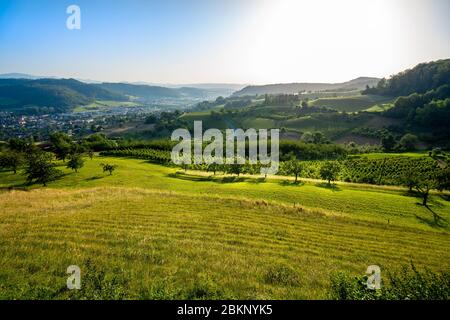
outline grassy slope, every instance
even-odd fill
[[[381,103],[385,103],[393,99],[381,96],[371,95],[357,95],[348,97],[322,98],[309,102],[312,106],[321,107],[327,107],[335,109],[339,111],[350,112],[362,111],[375,105]]]
[[[100,110],[106,110],[111,108],[122,107],[120,106],[131,107],[140,106],[143,104],[134,103],[136,102],[124,101],[105,101],[99,100],[87,105],[75,107],[74,112],[82,112]]]
[[[202,121],[203,126],[204,128],[208,128],[227,129],[228,127],[225,121],[220,117],[212,117],[211,112],[212,111],[203,111],[199,112],[193,112],[184,114],[180,117],[183,119],[190,122],[198,121]]]
[[[380,159],[388,157],[411,157],[416,158],[429,157],[428,152],[429,151],[422,151],[418,152],[414,152],[394,153],[368,153],[361,156],[366,157],[370,159]]]
[[[247,298],[326,298],[329,282],[329,272],[344,269],[361,275],[369,264],[380,264],[384,271],[412,259],[418,265],[442,270],[450,267],[449,226],[436,227],[431,224],[431,214],[417,204],[418,199],[403,195],[403,191],[341,184],[332,189],[312,183],[297,185],[274,179],[264,183],[254,179],[231,183],[229,178],[211,178],[177,173],[177,169],[163,167],[135,160],[109,158],[89,160],[79,174],[70,173],[61,180],[51,183],[50,188],[0,193],[0,297],[47,297],[64,298],[74,294],[64,291],[67,265],[77,264],[86,271],[86,258],[91,257],[97,268],[105,271],[107,279],[103,281],[101,296],[108,298],[123,297],[154,298],[193,298],[212,297]],[[434,195],[431,207],[446,219],[450,219],[450,203]],[[22,184],[22,176],[12,177],[0,172],[0,187]],[[98,165],[101,161],[120,165],[113,176],[104,175]],[[120,285],[111,285],[114,273]],[[90,286],[89,277],[84,285]]]

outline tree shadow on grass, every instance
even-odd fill
[[[437,199],[441,199],[445,201],[450,201],[450,195],[448,194],[438,193],[440,194],[434,194],[430,195],[428,202],[429,203],[430,203],[435,207],[442,208],[445,206],[440,202],[435,200]],[[421,201],[423,199],[422,195],[418,192],[414,190],[409,191],[408,189],[407,191],[403,192],[402,193],[403,196],[409,197],[416,198]],[[418,202],[415,204],[419,205],[423,206],[422,202]]]
[[[8,186],[0,187],[0,191],[30,191],[29,185],[25,183],[20,184]]]
[[[436,228],[436,227],[445,228],[449,225],[447,219],[438,214],[435,210],[428,205],[424,206],[424,205],[420,203],[416,203],[416,205],[421,207],[425,209],[430,213],[430,217],[421,217],[416,214],[415,215],[416,219],[425,224],[426,224],[431,227]]]
[[[446,221],[445,219],[441,217],[440,219],[436,220],[431,216],[429,218],[421,217],[416,214],[415,215],[416,219],[422,223],[427,225],[433,228],[446,228],[447,224],[443,222],[444,221]],[[440,220],[444,220],[442,221]]]
[[[262,177],[258,178],[254,178],[246,181],[253,184],[257,184],[264,183],[266,182],[266,178]]]
[[[439,197],[445,201],[446,201],[450,202],[450,195],[448,194],[440,194]]]
[[[224,183],[228,183],[243,182],[248,180],[250,180],[244,177],[232,176],[226,176],[221,179],[217,180],[217,182]]]
[[[199,176],[189,175],[184,173],[178,172],[174,173],[171,173],[166,175],[167,177],[174,178],[182,180],[191,181],[212,181],[212,178],[209,176]]]
[[[104,176],[95,176],[91,177],[84,180],[89,181],[99,180],[104,178]]]
[[[279,183],[282,186],[300,186],[304,185],[304,182],[303,182],[299,180],[297,182],[290,180],[284,180]]]
[[[223,178],[212,176],[214,175],[206,176],[190,175],[179,171],[175,173],[171,173],[166,175],[167,177],[179,179],[189,181],[204,182],[227,183],[231,183],[242,182],[246,181],[254,183],[259,183],[262,181],[254,181],[258,179],[254,179],[243,177],[233,176],[229,176],[221,177]]]
[[[400,193],[404,196],[408,197],[421,198],[421,197],[420,193],[414,190],[407,190],[405,191]]]
[[[420,194],[416,195],[417,196],[409,195],[412,197],[417,198],[418,202],[414,203],[418,206],[426,208],[431,212],[433,212],[430,206],[437,209],[441,209],[445,207],[443,203],[439,201],[438,200],[439,196],[434,196],[436,195],[431,196],[431,194],[428,199],[427,204],[425,207],[423,204],[423,198]]]
[[[198,175],[193,175],[179,171],[175,172],[177,173],[172,173],[165,175],[168,177],[173,178],[190,181],[205,182],[214,182],[219,183],[230,182],[236,182],[238,177],[231,176],[229,177],[225,177],[221,178],[212,174],[208,176]],[[246,178],[240,178],[242,181]]]
[[[334,192],[338,191],[342,191],[342,190],[338,185],[334,184],[329,184],[325,182],[323,182],[315,184],[315,186],[326,189],[328,189]]]

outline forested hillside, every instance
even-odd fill
[[[35,80],[21,79],[0,79],[0,110],[19,111],[23,113],[42,113],[65,112],[71,111],[74,106],[87,104],[97,99],[126,101],[126,96],[111,92],[95,85],[85,83],[72,79],[39,79]]]
[[[134,97],[142,101],[151,101],[161,99],[166,99],[170,98],[175,99],[179,99],[184,97],[191,98],[206,98],[208,94],[207,90],[192,87],[170,88],[160,86],[140,85],[121,83],[104,83],[97,85],[102,88],[118,94]]]
[[[338,91],[361,90],[368,86],[373,86],[378,82],[379,78],[367,77],[361,77],[342,83],[290,83],[247,86],[233,94],[235,96],[255,95],[274,94],[298,94],[299,92],[310,91]]]
[[[446,59],[428,63],[423,63],[418,65],[412,69],[397,74],[388,79],[383,79],[378,83],[376,87],[367,89],[362,93],[369,94],[374,94],[392,96],[399,96],[395,101],[393,107],[388,110],[384,111],[384,115],[388,117],[403,120],[405,129],[428,135],[428,137],[434,140],[446,140],[450,138],[450,130],[448,125],[450,122],[450,59]]]
[[[450,59],[446,59],[427,63],[422,63],[411,69],[399,73],[387,79],[384,78],[379,81],[376,87],[366,89],[364,93],[371,94],[375,94],[391,96],[406,96],[413,93],[424,93],[428,91],[450,83]]]

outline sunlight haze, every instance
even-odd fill
[[[82,11],[82,30],[69,30],[65,27],[66,9],[72,2],[62,1],[56,6],[53,1],[20,1],[0,0],[0,73],[18,72],[37,75],[68,77],[106,81],[119,81],[161,83],[250,83],[254,84],[292,82],[339,82],[362,76],[385,77],[420,63],[450,56],[449,34],[450,26],[444,15],[449,12],[449,2],[441,0],[381,0],[363,1],[353,0],[335,1],[329,0],[307,1],[286,0],[208,1],[169,1],[164,4],[150,1],[75,1]]]

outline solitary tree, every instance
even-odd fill
[[[437,189],[441,191],[446,190],[450,190],[450,167],[448,166],[441,170],[437,176]]]
[[[415,187],[417,191],[421,194],[422,198],[422,202],[423,206],[427,206],[427,202],[429,197],[429,194],[430,190],[437,187],[436,182],[436,181],[432,175],[427,175],[423,174],[419,176],[417,176],[417,180],[415,184]]]
[[[341,169],[340,165],[335,161],[328,161],[324,163],[320,169],[320,175],[322,179],[327,180],[329,185],[331,184],[331,181],[335,181]]]
[[[23,164],[24,160],[22,154],[18,152],[12,151],[11,152],[0,154],[0,168],[9,169],[15,174],[16,174],[19,167]]]
[[[407,151],[411,151],[416,149],[416,144],[418,143],[418,139],[417,136],[407,133],[409,134],[405,134],[400,140],[398,144],[398,148],[401,150]]]
[[[185,163],[182,163],[181,166],[184,171],[187,172],[188,167],[189,169],[189,164]]]
[[[84,166],[84,161],[82,157],[82,154],[78,153],[74,153],[69,155],[69,160],[67,164],[67,168],[74,170],[76,172]]]
[[[74,144],[71,139],[68,135],[60,132],[55,132],[57,133],[53,133],[50,137],[50,141],[52,145],[53,149],[53,151],[58,159],[65,161],[66,158],[71,152],[74,147]]]
[[[420,172],[416,173],[416,180],[415,187],[418,192],[422,195],[423,200],[422,204],[427,207],[427,202],[429,197],[429,193],[431,189],[436,189],[441,191],[450,189],[450,168],[447,167],[443,168],[437,166],[432,170],[424,172]]]
[[[301,141],[307,143],[313,143],[314,141],[314,137],[313,133],[312,133],[308,131],[306,132],[304,132],[301,137]]]
[[[401,176],[402,184],[409,188],[410,193],[417,184],[418,180],[418,179],[416,171],[411,168],[407,168]]]
[[[8,142],[8,146],[9,150],[19,152],[28,152],[31,148],[32,150],[33,145],[32,141],[26,139],[14,138],[10,138]]]
[[[322,132],[318,131],[313,134],[313,143],[318,144],[324,144],[329,142],[325,135]]]
[[[104,163],[100,164],[101,167],[102,165],[103,171],[104,172],[109,172],[110,175],[112,175],[112,173],[117,167],[116,165],[106,164],[102,164]]]
[[[285,169],[286,173],[290,174],[295,176],[295,182],[296,184],[298,180],[298,176],[301,175],[301,174],[303,170],[303,166],[302,164],[299,160],[294,159],[287,161],[285,164]]]
[[[417,191],[421,194],[422,198],[422,205],[428,208],[428,202],[427,204],[429,198],[430,190],[440,188],[439,181],[439,175],[438,171],[432,171],[434,172],[429,172],[418,174],[416,183],[415,187]],[[436,212],[430,209],[431,213],[432,212],[435,223],[438,223],[439,216]]]
[[[227,169],[228,173],[232,174],[236,174],[239,178],[239,176],[242,172],[243,168],[243,165],[234,163],[236,164],[230,164]]]
[[[39,151],[37,151],[28,155],[27,160],[27,167],[25,172],[27,176],[27,181],[30,185],[33,181],[36,183],[42,183],[44,187],[49,182],[54,180],[63,173],[56,169],[54,163],[52,162],[53,156],[51,153]]]
[[[211,163],[207,165],[207,171],[209,172],[213,172],[214,175],[216,175],[216,173],[220,168],[220,164],[216,163]]]
[[[393,150],[394,146],[395,148],[396,141],[394,136],[391,133],[387,133],[383,135],[381,139],[381,143],[384,150],[388,152]]]
[[[430,170],[419,172],[414,172],[409,173],[412,177],[408,176],[408,180],[404,180],[404,184],[408,186],[411,190],[412,185],[422,197],[422,205],[428,208],[428,201],[431,189],[436,189],[440,191],[446,190],[450,190],[450,167],[446,166],[442,166],[440,162],[437,162],[436,166]],[[433,214],[433,216],[436,223],[439,217],[435,212],[430,209]]]

